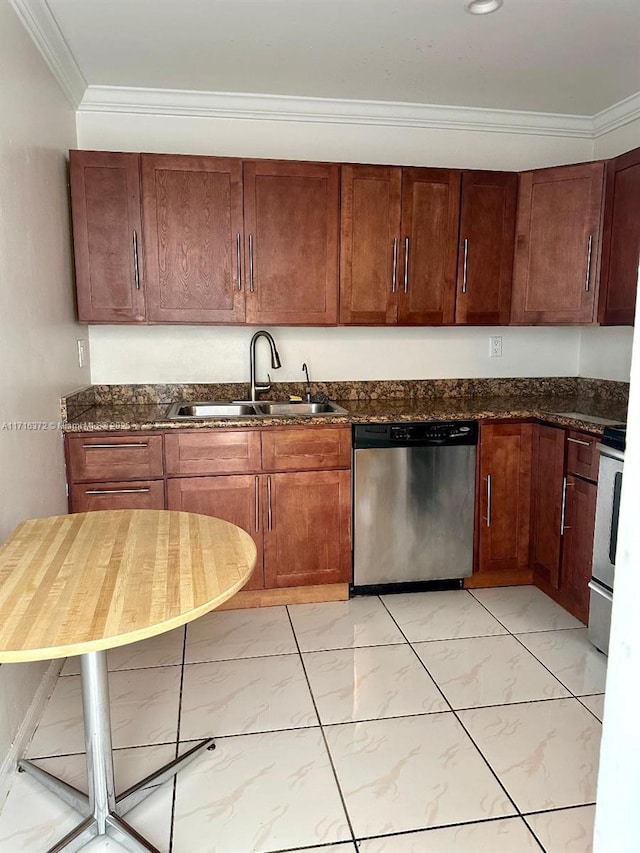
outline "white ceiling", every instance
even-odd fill
[[[464,12],[464,0],[22,0],[22,6],[48,6],[87,84],[97,86],[136,87],[383,101],[537,111],[590,116],[640,91],[640,0],[505,0],[503,9],[489,16],[471,16]]]

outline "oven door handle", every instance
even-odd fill
[[[591,580],[588,584],[588,588],[593,591],[601,595],[608,601],[612,604],[613,598],[612,593],[608,590],[595,582]]]
[[[620,502],[622,483],[622,472],[616,472],[614,479],[611,522],[609,542],[609,559],[612,565],[615,565],[616,552],[617,548]]]

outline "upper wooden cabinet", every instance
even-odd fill
[[[510,307],[517,182],[516,173],[486,172],[461,172],[452,170],[374,166],[344,166],[342,174],[341,324],[388,324],[421,325],[508,323]]]
[[[144,275],[140,197],[139,154],[85,151],[70,151],[70,173],[78,315],[80,322],[122,323],[141,322],[145,319]]]
[[[518,176],[514,172],[468,171],[463,173],[461,202],[455,320],[457,324],[478,325],[508,325],[510,316]]]
[[[600,286],[599,323],[611,325],[633,325],[634,319],[640,257],[640,147],[607,163]]]
[[[599,162],[540,170],[521,174],[518,206],[511,320],[517,324],[590,324],[594,322],[599,263],[604,164]]]
[[[264,161],[249,161],[244,163],[245,265],[247,271],[246,318],[251,324],[328,325],[337,323],[338,316],[339,216],[339,166],[328,164]]]
[[[147,314],[151,322],[231,323],[244,321],[245,298],[242,286],[241,253],[243,234],[242,164],[240,160],[206,157],[141,154]]]

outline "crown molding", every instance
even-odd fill
[[[87,83],[66,41],[46,0],[10,0],[11,5],[40,52],[70,103],[76,109],[81,102],[87,87]]]
[[[231,119],[286,121],[421,128],[431,128],[592,138],[593,126],[591,117],[561,114],[374,101],[327,99],[236,93],[223,93],[180,90],[101,86],[88,86],[78,110],[81,114],[92,112],[207,117]]]
[[[640,91],[621,101],[616,103],[593,116],[593,137],[597,138],[629,123],[640,118]]]

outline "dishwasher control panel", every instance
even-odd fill
[[[359,424],[354,426],[354,449],[378,447],[411,446],[476,445],[478,441],[478,426],[476,421],[431,421],[384,424]]]

